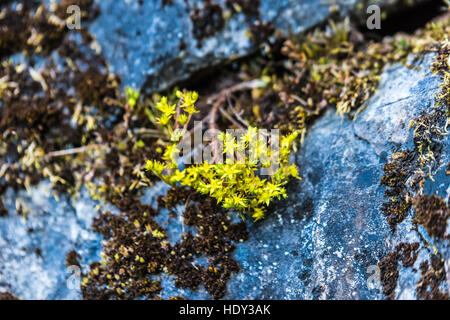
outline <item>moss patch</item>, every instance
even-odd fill
[[[380,279],[383,289],[383,294],[389,299],[394,298],[394,291],[396,287],[399,276],[398,264],[401,261],[404,267],[412,267],[416,260],[418,255],[419,243],[407,244],[409,243],[400,243],[395,249],[394,251],[390,252],[380,261],[378,265],[380,269]]]
[[[447,222],[450,215],[450,211],[446,203],[443,199],[436,195],[419,195],[413,200],[414,206],[414,210],[416,214],[415,221],[416,222],[424,226],[430,236],[440,239],[444,239],[447,226]]]
[[[448,292],[442,291],[441,289],[441,285],[446,283],[446,273],[444,261],[440,255],[432,255],[429,262],[425,261],[420,265],[421,275],[421,279],[417,285],[417,295],[419,299],[430,300],[448,300],[449,298]]]
[[[191,15],[191,19],[193,24],[193,29],[194,37],[199,41],[198,46],[200,47],[203,40],[214,35],[217,32],[223,29],[225,22],[223,15],[223,9],[219,4],[215,3],[210,0],[206,0],[204,3],[202,8],[195,8]]]
[[[0,23],[0,100],[0,155],[2,162],[0,169],[0,196],[9,187],[16,189],[28,188],[46,178],[53,182],[56,196],[76,196],[80,187],[85,184],[94,199],[115,205],[118,212],[102,212],[95,221],[94,228],[106,238],[102,261],[92,264],[82,283],[83,298],[90,299],[158,298],[163,288],[157,276],[163,274],[172,275],[177,287],[195,290],[202,284],[213,298],[225,297],[227,280],[240,268],[233,257],[235,244],[249,237],[244,223],[232,223],[227,213],[212,198],[184,189],[173,189],[158,200],[159,208],[154,208],[141,202],[142,190],[152,184],[155,178],[143,170],[146,159],[160,160],[162,141],[149,108],[158,98],[144,96],[139,103],[133,102],[120,92],[120,78],[109,72],[103,58],[96,53],[92,36],[84,29],[78,31],[82,42],[73,40],[62,24],[68,4],[79,4],[85,18],[95,18],[96,10],[92,1],[63,1],[51,9],[22,0],[22,9],[14,9],[4,2]],[[379,42],[368,41],[346,21],[283,41],[281,50],[275,49],[242,64],[237,72],[223,81],[216,81],[204,94],[196,120],[206,120],[211,108],[210,100],[219,107],[213,116],[214,124],[221,128],[257,126],[261,128],[279,128],[284,132],[299,129],[304,134],[311,123],[330,105],[344,115],[356,116],[377,86],[383,65],[395,61],[402,61],[415,47],[408,37],[399,36]],[[404,187],[408,176],[422,163],[426,169],[433,162],[429,149],[438,155],[438,130],[426,131],[428,125],[442,128],[443,112],[429,116],[425,115],[415,121],[417,137],[416,149],[401,153],[394,164],[387,165],[385,182],[396,202],[387,211],[395,224],[403,220],[410,206],[409,193]],[[224,25],[223,8],[209,0],[192,14],[196,36],[200,41],[220,31]],[[181,239],[168,239],[166,226],[156,222],[163,208],[169,209],[172,224],[182,215],[187,232],[183,232]],[[409,265],[416,249],[404,247],[385,261],[384,271],[386,283],[392,284],[396,276],[388,271],[399,261]],[[423,52],[434,51],[440,53],[433,69],[440,74],[448,72],[448,49],[434,43],[416,50]],[[227,1],[228,8],[237,14],[240,10],[253,19],[258,14],[248,1]],[[260,24],[253,33],[262,35],[258,42],[274,35],[272,26]],[[18,65],[7,59],[9,55],[23,51],[26,63]],[[67,254],[66,264],[78,265],[78,254],[73,250]],[[429,27],[427,38],[442,36],[442,27]],[[35,70],[35,57],[46,58],[44,70]],[[440,97],[441,107],[449,101],[444,87]],[[0,215],[7,213],[0,200]],[[197,262],[199,258],[207,259],[206,266]],[[418,189],[423,180],[421,175],[416,182]],[[183,206],[183,213],[177,212],[175,206]]]
[[[9,292],[0,292],[0,300],[6,301],[8,300],[10,301],[15,300],[19,300],[18,298],[11,293]]]
[[[443,148],[443,139],[447,133],[447,126],[450,106],[449,94],[450,90],[449,73],[450,68],[448,35],[450,31],[450,20],[447,16],[442,20],[428,24],[424,30],[419,32],[412,41],[413,51],[420,55],[427,52],[437,53],[431,71],[442,78],[441,90],[436,99],[436,105],[428,110],[422,112],[415,118],[411,120],[410,128],[414,128],[414,148],[401,151],[391,155],[391,161],[384,166],[384,175],[381,180],[381,184],[389,187],[384,194],[389,198],[382,206],[382,210],[391,226],[394,230],[396,225],[404,220],[413,205],[415,213],[414,223],[423,225],[429,235],[439,240],[447,238],[445,234],[449,212],[447,203],[436,195],[423,195],[422,193],[426,179],[433,179],[433,175],[439,166]],[[430,256],[431,265],[426,261],[421,264],[421,280],[417,285],[417,295],[419,299],[448,299],[448,294],[440,291],[440,285],[445,283],[446,277],[444,265],[441,255],[438,251]],[[383,292],[388,298],[393,296],[399,274],[397,269],[398,251],[390,252],[381,262]],[[424,243],[424,247],[429,246],[419,234]]]
[[[232,224],[228,215],[212,198],[189,192],[184,189],[171,189],[165,197],[159,199],[159,204],[172,208],[177,202],[185,206],[182,216],[186,228],[193,227],[196,233],[187,232],[182,235],[180,241],[172,245],[166,235],[166,230],[155,222],[155,217],[158,213],[150,207],[134,202],[129,206],[127,211],[119,215],[115,215],[108,212],[102,213],[94,224],[96,231],[101,233],[107,241],[104,250],[104,261],[91,265],[91,269],[82,287],[83,297],[87,299],[107,299],[155,298],[162,290],[160,283],[154,276],[163,273],[174,276],[176,287],[195,290],[202,284],[214,299],[222,298],[226,292],[226,284],[232,273],[239,271],[239,266],[232,256],[235,248],[233,243],[246,240],[248,236],[244,222]],[[202,256],[208,259],[208,267],[194,261]],[[176,212],[172,211],[173,219],[178,219]]]

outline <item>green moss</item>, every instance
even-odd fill
[[[419,116],[411,120],[409,129],[414,128],[414,149],[401,151],[392,155],[392,160],[383,167],[385,173],[380,183],[388,187],[385,195],[391,199],[384,203],[382,209],[392,226],[404,220],[410,208],[411,199],[414,195],[409,190],[415,193],[420,193],[427,178],[433,179],[433,172],[439,160],[441,147],[441,140],[447,133],[449,98],[449,72],[450,68],[448,59],[449,53],[448,35],[450,31],[450,19],[428,24],[423,31],[419,31],[416,35],[409,40],[412,52],[420,56],[428,52],[437,52],[431,71],[440,76],[442,80],[441,90],[436,99],[436,106],[426,111],[421,112]]]
[[[404,35],[398,35],[378,41],[368,41],[348,20],[336,23],[332,21],[324,28],[318,28],[305,34],[290,37],[282,43],[280,53],[275,50],[267,52],[267,58],[260,58],[243,66],[242,71],[244,80],[260,78],[266,85],[252,89],[249,95],[241,94],[237,100],[248,121],[258,127],[269,128],[277,127],[285,132],[298,131],[302,142],[310,124],[330,106],[335,108],[340,115],[347,115],[354,118],[366,107],[366,103],[378,86],[383,68],[387,64],[397,62],[405,62],[407,55],[415,49],[411,37]],[[268,117],[261,117],[265,113]]]
[[[66,1],[50,10],[42,6],[39,14],[33,16],[34,8],[24,0],[22,9],[15,11],[8,7],[0,18],[3,28],[0,34],[0,54],[2,58],[20,51],[46,56],[57,49],[63,64],[62,70],[50,60],[43,72],[30,71],[28,64],[15,65],[5,59],[0,66],[0,96],[3,103],[0,120],[0,156],[5,160],[0,169],[0,194],[8,187],[27,188],[47,177],[55,184],[55,191],[67,191],[75,197],[78,189],[86,185],[94,198],[116,206],[118,213],[102,212],[95,221],[94,228],[106,238],[102,262],[92,264],[82,283],[83,297],[93,299],[157,298],[162,288],[158,276],[165,274],[175,277],[176,286],[195,290],[202,284],[214,299],[226,294],[226,283],[239,268],[233,257],[234,244],[249,238],[244,223],[232,224],[225,208],[234,208],[258,218],[262,217],[267,204],[279,197],[284,197],[287,178],[298,175],[296,169],[287,163],[295,131],[303,138],[309,125],[328,106],[333,106],[342,115],[356,116],[377,86],[382,69],[388,63],[404,60],[409,51],[419,53],[434,51],[438,56],[433,68],[444,80],[436,113],[413,120],[416,137],[415,150],[405,151],[385,167],[386,175],[383,181],[389,188],[392,203],[387,210],[394,221],[400,221],[408,213],[411,195],[405,186],[408,177],[419,168],[414,190],[420,190],[425,177],[432,176],[432,169],[438,156],[436,139],[446,132],[444,105],[448,109],[448,42],[440,45],[443,36],[449,33],[445,23],[435,23],[418,37],[398,36],[378,42],[368,42],[348,23],[331,23],[326,29],[316,30],[284,42],[281,56],[274,50],[245,64],[229,86],[229,80],[214,87],[204,100],[220,96],[213,102],[221,107],[212,122],[221,128],[246,126],[248,136],[258,128],[279,128],[287,138],[281,168],[285,171],[271,181],[264,181],[252,171],[261,164],[253,166],[232,165],[212,166],[205,164],[179,172],[169,167],[173,148],[169,141],[175,131],[159,124],[170,124],[175,116],[181,129],[193,119],[205,120],[211,105],[202,100],[198,109],[191,103],[177,116],[172,107],[179,101],[173,93],[161,107],[165,114],[165,118],[154,112],[161,97],[147,98],[131,88],[121,95],[118,77],[106,71],[104,60],[92,51],[92,39],[86,30],[81,30],[82,44],[74,42],[64,36],[67,30],[57,23],[54,15],[64,16],[68,4],[75,2],[83,6],[83,17],[90,18],[92,0]],[[154,160],[148,169],[153,169],[170,184],[183,183],[191,188],[172,189],[157,201],[160,209],[141,203],[142,189],[152,185],[157,177],[144,169],[147,158]],[[204,28],[197,33],[199,38],[213,34],[222,27],[223,20],[217,7],[206,5],[204,12],[197,11],[197,25]],[[181,239],[168,239],[167,229],[156,221],[163,208],[169,209],[169,223],[176,224],[180,215],[191,231],[182,232]],[[248,12],[251,1],[226,1],[253,18],[258,12]],[[253,34],[264,38],[273,32],[270,25],[260,25]],[[73,250],[67,257],[67,264],[78,264],[77,255]],[[201,257],[208,258],[207,266],[199,265],[195,260]],[[0,200],[0,216],[6,212]],[[159,163],[167,173],[160,172]],[[191,178],[197,174],[202,178]]]
[[[384,174],[380,183],[388,187],[384,195],[389,198],[382,206],[382,210],[392,227],[403,221],[410,212],[411,204],[415,213],[414,223],[423,225],[430,236],[442,240],[445,236],[449,214],[448,207],[444,200],[436,195],[422,195],[426,179],[433,179],[434,174],[440,163],[442,149],[442,139],[448,134],[447,127],[449,120],[449,73],[450,67],[448,34],[450,34],[450,21],[448,17],[443,20],[429,24],[410,39],[411,52],[415,53],[418,57],[426,53],[432,52],[436,53],[431,70],[442,79],[441,89],[436,98],[436,106],[422,112],[410,122],[410,129],[414,128],[414,146],[412,150],[407,149],[396,153],[391,156],[391,161],[384,166]],[[440,286],[446,279],[442,256],[434,247],[435,253],[430,257],[431,268],[427,260],[421,264],[421,279],[417,284],[417,298],[422,299],[448,299],[448,293],[440,291]],[[391,252],[381,261],[383,292],[388,298],[393,295],[399,273],[397,269],[399,252]],[[418,233],[425,247],[430,245]]]

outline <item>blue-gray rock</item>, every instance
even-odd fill
[[[404,148],[412,146],[412,130],[408,130],[409,121],[423,111],[435,106],[435,97],[439,90],[440,80],[429,72],[433,57],[429,55],[420,65],[419,70],[409,69],[400,64],[388,68],[384,73],[377,93],[369,100],[367,109],[354,121],[339,117],[331,110],[313,126],[296,159],[303,179],[290,187],[288,200],[281,202],[271,216],[250,228],[251,239],[238,247],[237,256],[243,267],[243,272],[235,277],[229,285],[230,298],[263,299],[374,299],[383,298],[376,275],[378,262],[400,242],[420,242],[418,233],[412,230],[411,217],[399,225],[394,235],[379,208],[384,200],[384,187],[379,185],[383,172],[383,166],[394,147]],[[410,270],[401,270],[396,295],[397,299],[415,298],[415,289],[421,273]],[[444,173],[449,156],[447,135],[446,140],[447,148],[434,182],[428,181],[433,187],[426,187],[425,192],[433,190],[446,200],[450,195],[450,178]],[[426,250],[422,249],[414,266],[418,270],[421,262],[428,257]],[[449,264],[448,243],[437,244]]]
[[[444,257],[448,268],[450,257],[448,242],[432,240],[420,226],[418,232],[412,229],[411,215],[392,232],[380,210],[380,205],[385,200],[383,187],[378,184],[384,172],[382,168],[393,148],[403,149],[412,146],[412,133],[408,127],[410,119],[418,115],[421,110],[429,110],[435,103],[435,97],[439,89],[440,79],[429,71],[433,56],[428,54],[419,64],[419,69],[409,69],[399,64],[387,68],[383,74],[380,87],[368,103],[368,107],[353,121],[337,116],[332,109],[315,123],[295,159],[300,169],[303,180],[289,184],[289,198],[278,203],[264,221],[249,225],[251,237],[247,242],[238,244],[235,256],[241,267],[241,272],[233,276],[228,285],[229,299],[383,299],[376,266],[384,256],[401,242],[421,242],[419,234],[427,239]],[[56,201],[44,192],[49,186],[44,183],[31,191],[31,196],[8,192],[7,201],[12,213],[0,219],[0,289],[6,289],[23,298],[46,299],[80,298],[79,291],[66,284],[73,279],[73,270],[68,270],[64,263],[66,252],[76,248],[81,256],[82,265],[98,259],[102,239],[90,229],[96,203],[85,194],[75,202]],[[400,275],[395,293],[397,299],[416,298],[416,285],[420,278],[419,264],[430,256],[426,249],[420,249],[414,268],[400,268]],[[433,181],[427,180],[424,190],[427,194],[435,193],[447,200],[450,194],[449,177],[445,172],[446,165],[450,160],[449,139],[446,135],[443,145],[442,157]],[[179,295],[195,299],[209,297],[203,288],[196,292],[176,289],[172,277],[162,275],[163,297]],[[14,203],[19,197],[32,210],[26,222],[14,213]],[[143,199],[151,203],[166,190],[162,183],[146,191]],[[169,238],[177,238],[181,227],[175,223],[169,226]],[[442,290],[449,290],[444,283]]]
[[[92,231],[92,219],[98,213],[95,209],[97,203],[91,199],[84,189],[82,195],[75,203],[62,199],[57,201],[51,194],[51,183],[42,181],[38,186],[30,188],[30,192],[22,191],[17,194],[10,189],[5,196],[5,204],[9,210],[10,214],[0,219],[0,291],[10,291],[20,298],[25,299],[81,299],[79,288],[81,271],[86,271],[89,264],[100,259],[101,246],[100,241],[102,237]],[[80,255],[79,261],[81,268],[66,265],[66,254],[75,249]],[[17,206],[22,207],[21,211],[27,212],[26,218],[16,213]]]
[[[117,73],[123,78],[124,84],[139,88],[144,87],[150,91],[164,89],[178,81],[186,79],[199,70],[214,66],[232,59],[248,55],[256,49],[249,38],[248,31],[256,17],[265,23],[269,23],[283,31],[297,33],[329,19],[332,6],[344,16],[350,10],[355,8],[357,0],[341,0],[333,1],[307,0],[303,1],[291,0],[269,0],[253,1],[260,5],[256,13],[234,13],[226,5],[225,0],[213,0],[211,3],[220,5],[222,11],[216,19],[227,18],[222,28],[218,22],[216,30],[200,41],[195,34],[204,27],[194,26],[192,16],[196,8],[203,10],[209,1],[197,0],[175,0],[171,1],[157,0],[146,1],[110,0],[98,1],[102,13],[89,27],[90,32],[95,36],[102,49],[103,54],[111,66],[111,71]],[[207,28],[212,28],[214,19],[207,17]]]

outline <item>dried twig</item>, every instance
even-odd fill
[[[209,129],[216,130],[217,130],[216,121],[217,112],[220,108],[221,110],[221,105],[224,101],[224,97],[222,97],[216,101],[212,107],[210,114],[208,115],[209,119],[208,118]],[[211,143],[213,147],[213,158],[215,162],[218,159],[219,155],[219,151],[217,137],[214,135],[211,140],[212,140]]]
[[[156,138],[164,138],[165,136],[161,131],[156,129],[142,128],[138,128],[134,130],[133,129],[133,133],[137,135],[143,135]]]
[[[208,103],[212,103],[214,101],[219,99],[228,94],[230,94],[237,91],[250,90],[256,88],[261,88],[266,86],[266,82],[260,79],[256,79],[244,82],[243,82],[231,87],[227,88],[216,94],[209,97],[208,102]]]
[[[84,153],[93,150],[98,149],[102,149],[106,147],[106,145],[98,144],[93,144],[84,146],[81,147],[68,149],[64,150],[54,151],[47,154],[44,157],[46,160],[51,158],[56,157],[71,155],[75,154]]]
[[[247,127],[247,128],[251,126],[250,125],[246,120],[244,120],[241,116],[236,110],[233,106],[230,99],[228,94],[225,96],[227,96],[228,106],[239,121]]]
[[[219,110],[223,116],[224,116],[237,127],[240,129],[244,129],[244,127],[239,123],[235,120],[234,120],[232,116],[227,113],[221,106],[219,109]]]

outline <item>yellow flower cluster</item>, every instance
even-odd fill
[[[233,209],[239,212],[244,219],[244,213],[251,215],[256,221],[263,218],[266,209],[274,198],[279,199],[287,197],[285,186],[291,176],[300,179],[296,165],[289,165],[289,158],[293,144],[298,135],[297,132],[282,137],[278,149],[273,151],[269,146],[260,151],[258,143],[252,146],[260,132],[257,128],[249,127],[245,134],[238,139],[227,134],[222,134],[218,136],[223,143],[223,153],[235,152],[244,154],[243,159],[234,163],[228,161],[224,163],[210,164],[206,162],[190,166],[180,171],[174,159],[174,155],[179,152],[177,148],[177,143],[180,139],[180,134],[176,135],[172,134],[172,140],[165,148],[162,158],[164,162],[149,159],[146,164],[146,170],[151,171],[163,181],[172,186],[178,185],[191,187],[202,194],[207,194],[214,198],[226,209]],[[195,108],[195,103],[198,98],[198,94],[194,92],[182,93],[177,91],[177,96],[180,100],[178,106],[184,112],[177,112],[177,104],[169,106],[164,96],[157,105],[158,110],[162,112],[159,125],[171,127],[170,132],[175,133],[177,124],[184,125],[183,132],[185,132],[192,115],[197,112]],[[266,155],[260,159],[246,155],[245,150],[253,147],[258,155],[262,152]],[[259,173],[262,168],[275,168],[266,179],[262,179]],[[174,123],[172,127],[170,121]]]

